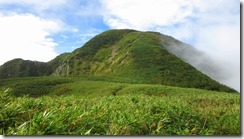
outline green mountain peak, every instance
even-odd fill
[[[59,56],[47,63],[41,64],[46,71],[41,74],[36,74],[32,73],[31,75],[38,76],[48,75],[65,76],[101,76],[115,78],[127,79],[138,83],[159,84],[174,86],[194,88],[231,92],[236,91],[215,81],[192,66],[178,54],[173,54],[172,50],[175,46],[179,47],[184,45],[184,49],[195,49],[171,37],[155,32],[140,32],[140,31],[124,29],[125,30],[112,30],[106,31],[96,36],[79,48],[70,53],[66,53]],[[0,67],[0,78],[8,78],[4,75],[8,72],[22,73],[24,71],[18,70],[19,64],[15,66],[11,66],[11,71],[6,70],[9,66],[7,65],[14,65],[14,61],[6,63]],[[25,70],[26,74],[22,74],[30,77],[29,71]],[[34,69],[41,67],[32,64]],[[191,52],[197,53],[197,50],[192,50]],[[36,71],[40,73],[40,69]],[[15,76],[10,77],[17,77],[18,74]]]

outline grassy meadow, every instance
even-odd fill
[[[183,88],[170,86],[147,84],[142,84],[132,80],[100,77],[35,77],[31,78],[24,78],[4,79],[0,80],[0,134],[7,135],[241,135],[240,126],[240,94],[202,90],[203,89]]]

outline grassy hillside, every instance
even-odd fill
[[[43,62],[32,61],[20,59],[14,59],[12,60],[7,62],[1,66],[0,67],[0,78],[9,78],[24,77],[41,76],[46,76],[51,74],[52,72],[47,64]]]
[[[170,86],[160,85],[129,83],[125,80],[121,82],[117,79],[110,78],[88,77],[71,78],[53,77],[43,77],[39,78],[28,78],[8,79],[0,80],[0,133],[4,135],[240,135],[240,94],[236,93],[217,92],[190,88],[183,88]]]
[[[152,84],[158,84],[182,87],[195,88],[228,92],[236,92],[235,90],[219,83],[212,79],[178,57],[171,53],[174,45],[181,46],[185,46],[181,48],[191,50],[188,52],[195,52],[197,56],[198,51],[191,47],[171,37],[155,32],[140,32],[140,31],[124,29],[125,30],[109,30],[96,36],[89,41],[82,47],[75,50],[71,53],[66,53],[58,56],[54,59],[47,63],[29,61],[25,61],[20,59],[16,59],[6,63],[0,67],[0,78],[19,77],[46,76],[52,75],[59,76],[87,76],[113,78],[117,78],[136,81],[137,83]],[[185,54],[188,51],[184,51]]]
[[[66,67],[64,69],[67,73],[67,66],[69,66],[69,75],[79,76],[80,75],[99,76],[103,76],[132,79],[142,83],[155,84],[159,84],[183,87],[196,88],[229,92],[234,92],[235,90],[220,84],[199,71],[195,68],[169,52],[168,51],[168,47],[172,45],[172,43],[179,44],[180,42],[168,36],[153,32],[142,32],[131,30],[111,30],[98,35],[89,41],[82,47],[76,50],[68,56],[67,60],[65,63]]]
[[[234,90],[213,80],[186,62],[184,58],[178,53],[172,54],[175,48],[171,49],[175,44],[179,45],[184,45],[184,47],[176,50],[188,49],[188,46],[174,38],[153,32],[143,32],[132,30],[110,30],[96,36],[85,44],[83,47],[77,49],[71,53],[65,53],[46,63],[19,59],[15,59],[6,63],[0,67],[0,78],[8,78],[0,80],[0,134],[7,135],[240,135],[240,94]],[[191,52],[195,52],[194,48],[189,48]]]

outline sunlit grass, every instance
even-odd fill
[[[52,94],[35,98],[31,98],[26,96],[18,97],[11,96],[11,90],[7,91],[1,91],[1,97],[0,105],[1,109],[0,116],[0,133],[6,135],[240,135],[240,98],[239,94],[233,94],[221,92],[215,92],[193,89],[187,89],[174,87],[155,85],[128,84],[105,82],[88,82],[85,85],[83,81],[72,85],[68,83],[70,91],[68,95],[63,95]],[[93,89],[97,94],[88,95],[84,93],[78,94],[80,88],[81,89],[88,85],[92,86],[95,85]],[[104,89],[99,92],[99,85]],[[111,92],[117,89],[116,93]],[[75,88],[77,90],[72,93]]]

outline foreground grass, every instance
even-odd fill
[[[51,88],[52,92],[35,98],[26,96],[16,97],[11,94],[19,92],[13,91],[0,91],[0,133],[4,135],[240,135],[240,95],[236,94],[221,92],[214,92],[204,90],[155,85],[119,83],[99,81],[76,80],[76,81],[63,82]]]

